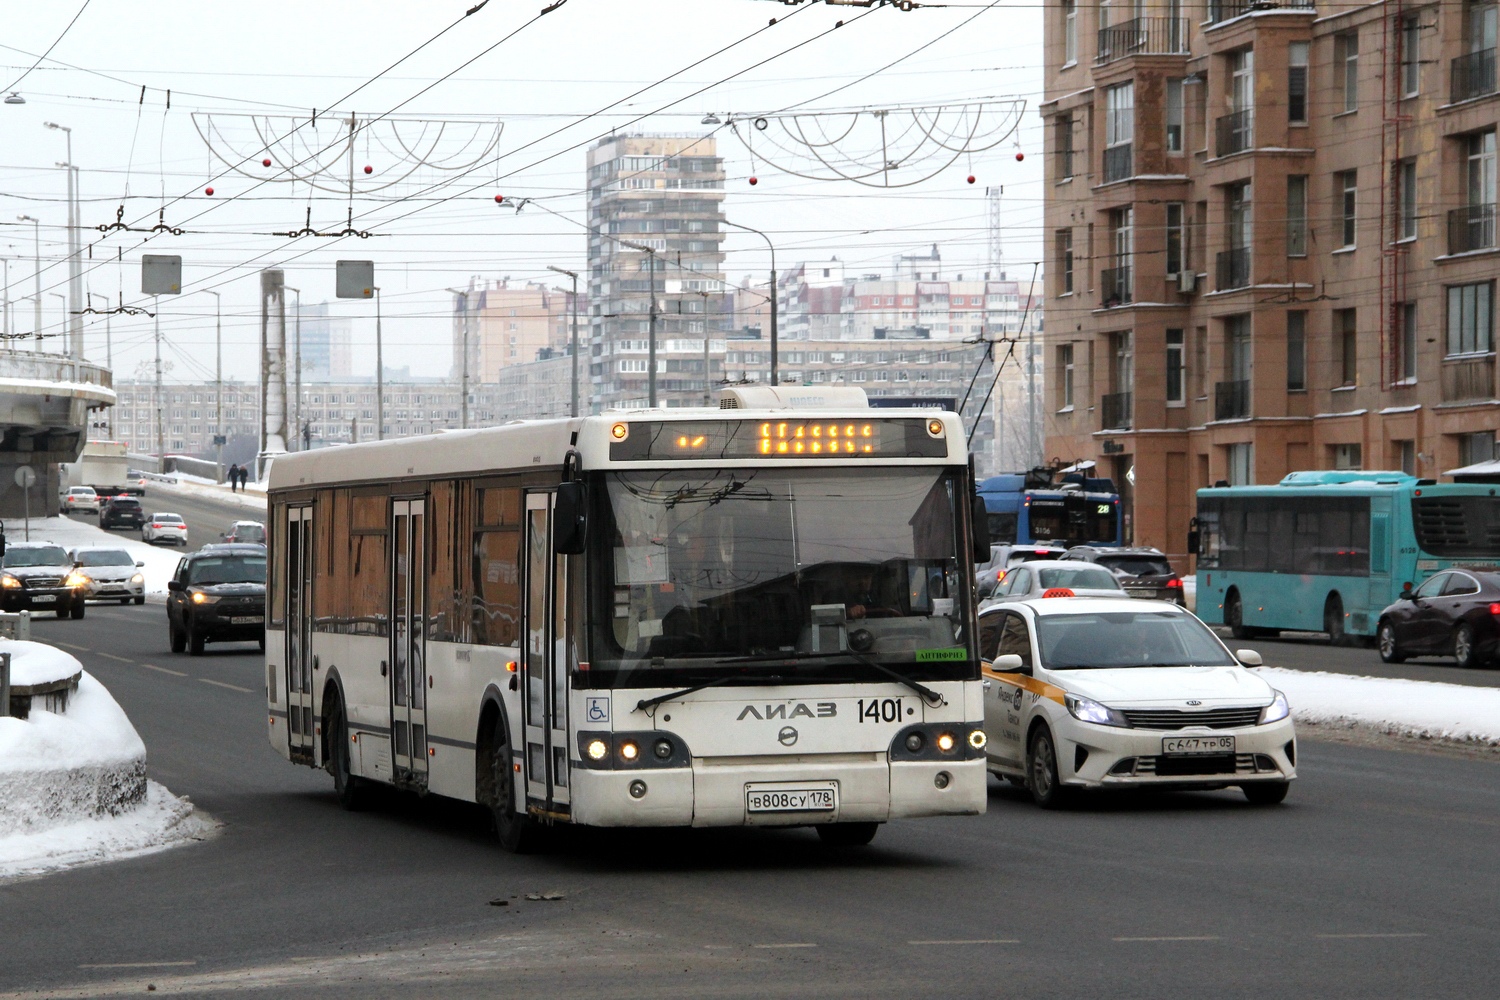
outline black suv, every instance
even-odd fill
[[[85,614],[86,578],[75,572],[75,563],[64,548],[52,542],[11,542],[4,547],[4,558],[0,562],[0,606],[6,611],[28,610],[37,611],[54,610],[58,618],[69,617],[80,620]]]
[[[171,650],[176,654],[188,650],[193,655],[202,655],[206,642],[255,641],[264,649],[264,621],[266,597],[266,549],[261,545],[228,544],[207,546],[183,558],[168,585],[167,609]]]
[[[1095,563],[1112,572],[1130,597],[1171,601],[1185,607],[1186,603],[1182,580],[1173,570],[1167,557],[1160,549],[1149,547],[1074,546],[1067,551],[1067,559]]]
[[[99,518],[99,527],[106,530],[114,527],[141,528],[146,521],[146,516],[139,499],[127,496],[117,496],[109,499],[100,509]]]

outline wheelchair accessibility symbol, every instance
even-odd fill
[[[591,723],[606,723],[610,721],[610,702],[608,697],[588,697],[586,701],[586,712],[587,720]]]

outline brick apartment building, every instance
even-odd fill
[[[1496,5],[1483,3],[1178,2],[1086,5],[1064,0],[1047,8],[1044,118],[1047,128],[1047,454],[1067,459],[1091,459],[1123,485],[1134,540],[1183,556],[1195,489],[1217,482],[1271,483],[1293,469],[1388,468],[1440,479],[1446,470],[1494,457],[1500,410],[1495,384],[1494,283],[1500,263],[1496,237]]]

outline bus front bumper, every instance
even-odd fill
[[[940,815],[975,815],[983,813],[987,802],[984,760],[891,761],[883,755],[835,755],[823,762],[813,755],[784,763],[739,763],[734,758],[694,759],[690,767],[635,770],[572,770],[572,817],[578,824],[602,826],[791,826],[830,823],[867,822]],[[835,808],[803,811],[751,812],[749,804],[751,786],[779,785],[787,789],[835,786]]]

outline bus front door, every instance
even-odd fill
[[[290,750],[294,758],[317,758],[319,745],[313,707],[313,657],[311,640],[313,559],[313,514],[311,506],[287,507],[282,550],[284,554],[285,594],[286,649],[285,672]],[[321,764],[321,760],[314,759],[312,763]]]
[[[526,547],[525,644],[523,652],[524,717],[526,785],[529,804],[553,813],[567,813],[569,800],[569,754],[567,730],[567,685],[566,560],[552,552],[552,518],[554,493],[528,493],[526,503]]]
[[[428,740],[425,719],[425,692],[428,684],[425,669],[425,502],[418,500],[393,500],[391,524],[392,577],[389,640],[392,716],[392,763],[399,779],[425,785],[428,769]]]

